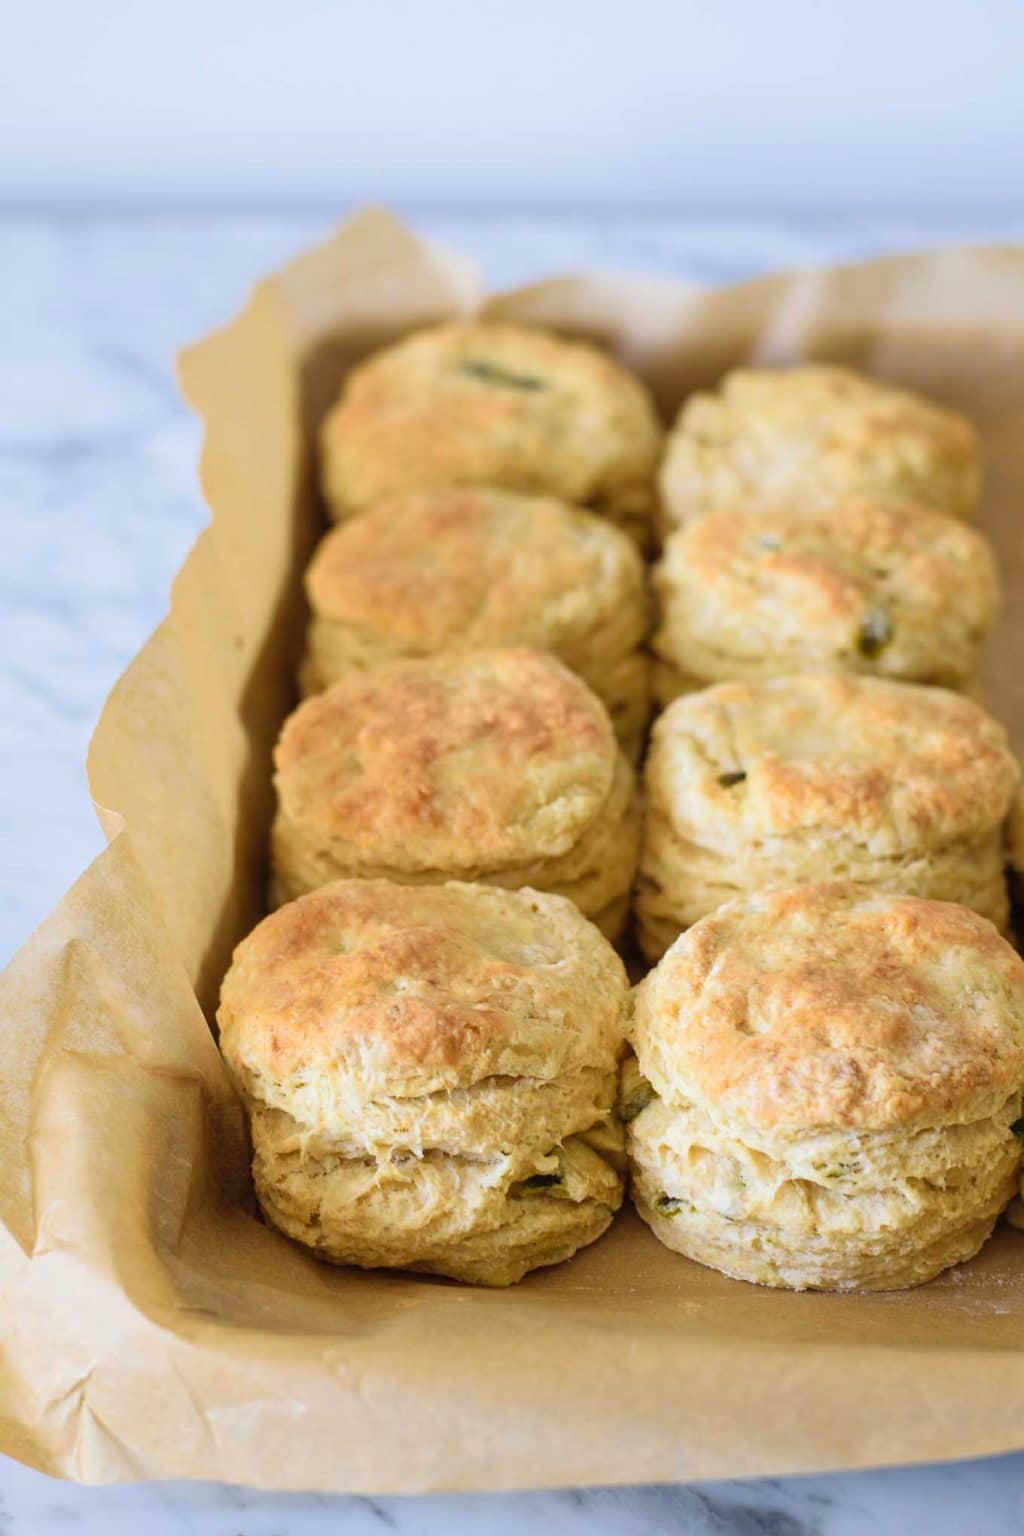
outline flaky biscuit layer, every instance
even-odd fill
[[[586,1136],[571,1136],[546,1149],[536,1145],[513,1156],[499,1152],[469,1156],[434,1151],[415,1156],[403,1148],[348,1158],[322,1152],[298,1131],[277,1122],[268,1127],[259,1114],[254,1119],[254,1174],[258,1196],[269,1219],[289,1236],[312,1248],[320,1257],[336,1263],[428,1271],[472,1283],[496,1286],[512,1284],[533,1268],[561,1262],[603,1233],[624,1198],[621,1172],[605,1155],[610,1135],[621,1148],[621,1132],[600,1124],[594,1133],[601,1150],[594,1150]]]
[[[991,1117],[975,1123],[923,1129],[914,1133],[830,1131],[751,1136],[692,1104],[667,1105],[654,1096],[627,1127],[633,1199],[642,1217],[665,1245],[737,1278],[792,1289],[890,1289],[921,1283],[976,1252],[1013,1192],[1022,1151],[1017,1128],[1022,1100],[1017,1092]],[[634,1096],[638,1093],[636,1074],[626,1074]]]

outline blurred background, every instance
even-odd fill
[[[514,6],[467,0],[180,0],[173,6],[126,0],[91,7],[74,0],[36,0],[5,10],[0,104],[0,197],[26,207],[155,207],[307,206],[370,198],[412,207],[663,213],[950,217],[999,215],[1024,198],[1024,5],[1014,0],[650,0],[518,0]]]

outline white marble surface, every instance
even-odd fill
[[[329,217],[291,215],[4,218],[0,215],[0,272],[6,317],[0,353],[0,760],[3,766],[0,825],[5,874],[0,891],[0,961],[13,951],[101,846],[85,787],[83,761],[89,733],[109,685],[163,613],[168,583],[205,518],[194,477],[199,435],[172,382],[173,351],[231,313],[251,281],[327,228]],[[939,1535],[1024,1530],[1024,1455],[958,1466],[697,1487],[392,1500],[260,1495],[233,1488],[185,1484],[94,1490],[59,1484],[0,1459],[0,1536],[54,1536],[72,1529],[114,1536],[312,1536],[352,1536],[380,1528],[442,1536],[488,1536],[538,1528],[553,1533],[734,1533],[738,1536],[844,1536],[865,1532]],[[1024,221],[963,228],[633,220],[434,217],[416,220],[424,231],[475,256],[495,286],[577,267],[636,270],[719,283],[765,270],[965,238],[1024,239]]]

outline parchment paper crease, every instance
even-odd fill
[[[53,1473],[91,1481],[190,1476],[285,1488],[379,1492],[495,1488],[746,1475],[979,1455],[1024,1446],[1024,1236],[1004,1230],[974,1263],[914,1293],[855,1297],[774,1294],[729,1281],[664,1251],[630,1215],[575,1261],[498,1294],[417,1278],[329,1270],[262,1226],[251,1212],[244,1127],[207,1026],[230,948],[261,912],[271,743],[289,703],[300,612],[298,574],[320,523],[311,474],[310,431],[351,360],[410,326],[478,306],[475,278],[460,261],[427,248],[388,217],[371,211],[258,287],[240,319],[183,355],[182,384],[207,425],[201,479],[213,518],[174,583],[170,614],[113,690],[94,737],[88,771],[110,845],[11,964],[0,985],[0,1450]],[[764,280],[717,293],[637,280],[573,277],[489,300],[487,312],[601,338],[648,375],[666,409],[740,359],[836,358],[920,388],[971,413],[983,432],[989,468],[984,524],[999,545],[1008,602],[988,673],[988,701],[1024,740],[1024,251],[960,249]]]

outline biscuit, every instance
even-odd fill
[[[558,655],[605,703],[627,755],[637,756],[649,712],[649,660],[641,648],[648,628],[648,609],[643,566],[634,542],[604,520],[559,501],[486,488],[454,486],[399,494],[332,530],[322,542],[306,575],[306,588],[312,615],[301,681],[305,692],[316,692],[349,675],[398,658],[508,646],[526,646]]]
[[[592,346],[541,331],[497,324],[445,324],[417,332],[369,358],[348,375],[339,400],[323,422],[320,439],[324,495],[332,517],[340,521],[395,493],[436,485],[477,484],[558,497],[602,513],[644,544],[649,534],[662,432],[647,388],[611,357]]]
[[[622,964],[601,935],[567,900],[531,891],[510,892],[462,883],[422,888],[351,879],[324,887],[272,913],[238,947],[223,986],[218,1018],[222,1052],[252,1116],[255,1190],[273,1225],[333,1263],[422,1270],[485,1285],[509,1285],[532,1268],[561,1261],[602,1234],[622,1200],[622,1131],[613,1111],[628,987]]]
[[[847,496],[809,512],[787,508],[711,512],[670,536],[654,577],[662,615],[652,643],[657,654],[653,685],[661,702],[709,682],[756,679],[799,672],[868,673],[965,689],[972,685],[983,642],[998,610],[999,584],[992,548],[982,534],[948,516],[917,507]]]
[[[452,878],[516,888],[528,885],[569,897],[610,936],[617,936],[624,924],[636,859],[638,830],[632,771],[618,749],[606,709],[581,681],[550,655],[527,650],[497,650],[393,662],[345,679],[301,705],[286,722],[275,752],[278,810],[272,833],[273,899],[280,903],[343,876],[384,877],[404,883],[433,884]]]
[[[638,1063],[623,1074],[623,1106],[636,1209],[665,1245],[736,1278],[790,1289],[875,1290],[917,1285],[977,1252],[1014,1190],[1021,1157],[1021,1091],[1024,1084],[1024,963],[988,922],[964,908],[837,882],[762,892],[730,902],[683,934],[636,991],[631,1035]]]
[[[954,692],[873,678],[800,675],[748,683],[723,683],[676,700],[656,722],[644,771],[645,825],[636,904],[640,942],[649,959],[657,959],[683,930],[736,895],[774,886],[841,878],[970,907],[1005,931],[1009,917],[1004,866],[1004,827],[1020,774],[1003,728],[977,704]]]
[[[966,418],[911,393],[832,365],[808,365],[787,370],[738,370],[727,375],[717,393],[697,393],[686,400],[668,440],[660,482],[661,511],[665,532],[709,511],[760,504],[814,505],[824,497],[848,493],[910,500],[960,518],[974,516],[981,486],[980,447],[975,429]]]

